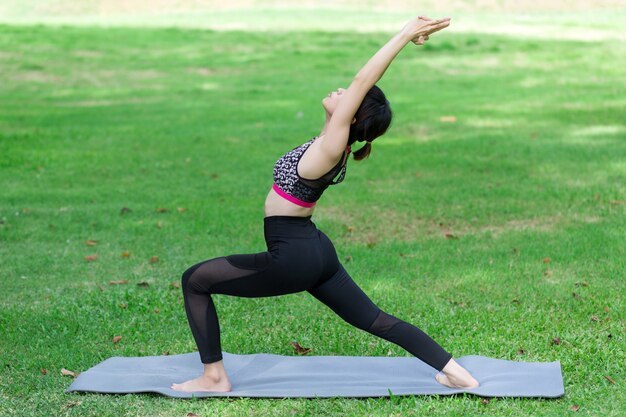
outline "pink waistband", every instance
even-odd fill
[[[277,194],[291,202],[300,206],[305,207],[311,207],[315,206],[316,202],[306,202],[296,198],[288,194],[279,188],[276,183],[273,183],[273,188]]]

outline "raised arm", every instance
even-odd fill
[[[416,44],[421,45],[428,39],[428,35],[449,26],[450,18],[433,19],[421,16],[412,19],[375,54],[356,75],[349,87],[343,95],[329,122],[324,141],[321,148],[332,160],[343,153],[347,145],[350,125],[367,92],[379,81],[391,62],[408,42],[412,41]]]

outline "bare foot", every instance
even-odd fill
[[[454,359],[450,359],[450,360],[442,370],[442,371],[435,376],[436,380],[440,383],[451,388],[460,388],[469,389],[478,387],[479,385],[478,381],[474,378],[471,375],[467,370],[459,365]]]
[[[231,385],[227,377],[216,379],[202,375],[197,378],[178,384],[174,383],[170,387],[175,390],[188,392],[197,391],[224,392],[231,391]]]
[[[223,365],[223,360],[211,363],[204,364],[204,371],[203,375],[191,380],[179,384],[173,383],[170,387],[175,390],[189,392],[198,391],[226,392],[231,391],[231,385]]]

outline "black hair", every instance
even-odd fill
[[[382,91],[378,86],[374,85],[367,93],[364,98],[354,117],[356,118],[355,123],[350,126],[348,145],[351,145],[357,141],[361,142],[366,141],[366,144],[352,154],[355,160],[361,160],[368,157],[371,151],[371,141],[385,133],[391,124],[392,114],[390,104]]]

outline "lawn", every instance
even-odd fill
[[[422,328],[457,357],[474,354],[519,361],[561,361],[566,393],[561,399],[483,399],[472,395],[359,399],[226,399],[178,400],[154,394],[120,395],[64,394],[73,379],[60,371],[82,372],[109,357],[190,353],[196,349],[186,318],[179,283],[183,270],[199,261],[223,255],[263,251],[263,201],[272,184],[272,165],[283,153],[318,134],[323,122],[322,97],[338,87],[347,87],[356,71],[390,38],[391,32],[276,31],[217,31],[189,28],[84,27],[64,25],[0,25],[0,359],[0,415],[153,416],[325,415],[370,416],[474,415],[531,416],[619,416],[626,407],[624,322],[626,205],[626,44],[609,39],[593,41],[454,32],[437,34],[422,48],[409,43],[378,84],[385,91],[396,116],[387,135],[376,140],[369,160],[348,162],[346,181],[326,191],[312,219],[333,241],[348,272],[381,308]],[[247,299],[216,295],[224,350],[233,353],[295,354],[289,342],[297,341],[318,355],[410,356],[400,348],[349,326],[305,292],[276,298]]]

